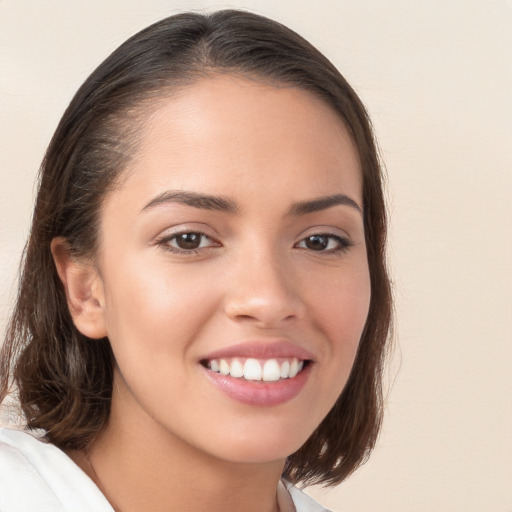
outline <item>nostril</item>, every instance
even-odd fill
[[[254,318],[253,316],[245,314],[240,314],[235,316],[237,316],[237,318],[242,319],[250,320]]]
[[[254,300],[238,301],[232,300],[225,308],[225,312],[231,319],[239,321],[251,321],[266,327],[271,327],[286,321],[287,322],[300,318],[303,307],[298,301],[284,301],[280,303],[276,301],[265,301],[259,300]]]

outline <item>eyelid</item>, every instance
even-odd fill
[[[156,242],[167,239],[187,233],[197,233],[217,242],[220,235],[208,224],[201,222],[182,222],[172,225],[168,225],[157,234],[154,238]]]
[[[155,239],[154,244],[163,248],[169,252],[179,255],[186,256],[191,256],[213,248],[222,246],[217,237],[208,233],[209,229],[205,230],[198,227],[183,224],[178,226],[168,228]],[[344,233],[338,228],[318,226],[314,226],[306,230],[301,234],[299,240],[292,246],[302,250],[320,255],[332,255],[349,250],[355,243]],[[171,241],[185,234],[195,234],[200,235],[201,239],[199,243],[199,247],[193,248],[182,248],[171,245]],[[305,244],[308,239],[315,236],[329,238],[327,246],[332,245],[332,240],[336,240],[336,247],[316,249],[301,245]],[[207,244],[203,246],[204,240],[208,240]]]
[[[346,251],[356,244],[347,236],[338,232],[333,232],[327,229],[322,229],[320,228],[308,234],[302,236],[300,240],[294,246],[314,253],[319,254],[333,254]],[[314,236],[327,237],[336,240],[338,244],[337,247],[329,249],[316,251],[312,249],[305,247],[297,247],[303,243],[309,238]]]
[[[181,226],[181,227],[174,230],[165,232],[156,238],[154,244],[163,248],[170,253],[185,256],[189,256],[197,254],[201,251],[216,247],[220,247],[222,245],[216,239],[207,233],[200,229],[193,229],[195,228]],[[192,249],[184,249],[172,246],[169,242],[181,235],[188,234],[192,234],[190,233],[198,234],[204,239],[208,239],[211,243],[206,246],[204,246]]]

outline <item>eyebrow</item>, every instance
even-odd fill
[[[362,209],[355,201],[345,194],[336,194],[334,195],[321,197],[311,200],[299,202],[293,205],[290,210],[290,214],[297,216],[308,214],[323,210],[338,205],[342,205],[349,206],[355,209],[360,213],[362,213]]]
[[[235,201],[221,196],[215,196],[186,191],[167,191],[153,198],[149,203],[145,205],[142,211],[149,209],[162,204],[173,203],[179,203],[201,209],[220,211],[234,214],[239,212],[239,208]]]
[[[150,202],[145,205],[142,211],[164,204],[173,203],[179,203],[201,209],[219,211],[234,214],[239,213],[241,209],[237,203],[232,199],[222,196],[216,196],[188,191],[166,191],[152,199]],[[296,202],[289,210],[288,215],[296,216],[300,216],[316,212],[330,208],[337,205],[343,205],[351,207],[362,213],[361,207],[351,198],[344,194],[337,194],[333,195],[319,197],[311,200]]]

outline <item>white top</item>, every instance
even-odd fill
[[[114,512],[113,508],[92,480],[62,451],[55,446],[40,440],[25,432],[0,428],[0,512]],[[285,484],[297,512],[329,512],[311,498],[286,482]],[[278,501],[284,505],[290,499],[281,495]]]

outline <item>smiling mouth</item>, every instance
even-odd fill
[[[273,358],[264,360],[252,358],[221,358],[200,361],[203,366],[215,373],[249,381],[275,382],[281,380],[293,378],[307,367],[310,361],[296,358]]]

